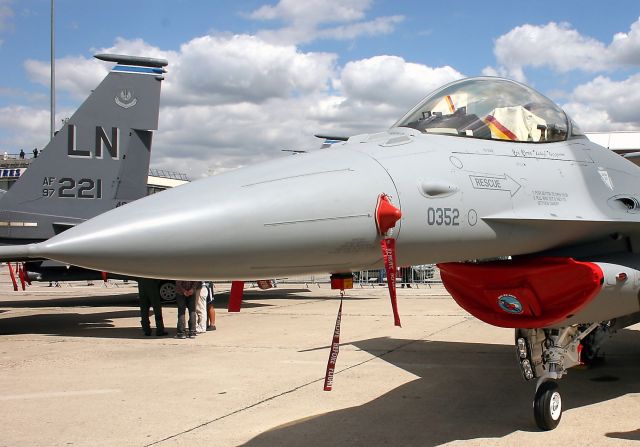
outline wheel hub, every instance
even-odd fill
[[[558,420],[561,414],[562,410],[561,400],[561,396],[559,392],[554,392],[550,400],[550,414],[553,420]]]

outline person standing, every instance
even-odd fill
[[[401,278],[402,276],[401,288],[407,287],[408,288],[412,288],[412,280],[413,282],[412,273],[412,268],[411,266],[407,266],[405,267],[401,267]]]
[[[215,322],[216,320],[216,316],[214,304],[214,286],[212,281],[204,283],[207,290],[207,315],[208,319],[207,326],[207,331],[212,331],[216,330]]]
[[[33,151],[33,158],[37,158],[38,157],[38,153],[39,153],[37,148],[34,148]]]
[[[207,330],[207,301],[208,291],[207,287],[206,282],[201,282],[201,286],[196,292],[196,314],[197,318],[196,329],[197,333],[205,333]]]
[[[19,154],[19,158],[22,159],[26,158],[25,157],[25,153],[23,149],[21,149]]]
[[[203,284],[199,281],[176,281],[176,300],[178,308],[178,312],[177,333],[176,338],[183,339],[188,338],[194,338],[196,335],[196,312],[195,308],[196,304],[196,297],[195,293]],[[186,318],[185,314],[187,307],[189,311],[188,330],[186,328]]]
[[[160,281],[155,279],[143,278],[137,278],[138,286],[140,306],[141,321],[141,325],[145,336],[151,336],[151,330],[149,314],[151,306],[153,309],[156,327],[156,336],[164,336],[169,333],[165,331],[162,313],[162,305],[159,291]]]

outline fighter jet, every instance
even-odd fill
[[[98,54],[96,59],[117,63],[106,77],[56,134],[46,147],[33,159],[24,173],[8,191],[0,191],[0,245],[23,244],[45,240],[99,214],[145,196],[153,132],[158,126],[160,88],[168,61],[159,59],[107,54]],[[99,273],[53,263],[36,261],[28,263],[26,270],[32,279],[51,280],[74,279],[98,279]]]
[[[552,101],[523,84],[500,78],[482,77],[459,80],[434,91],[385,132],[353,136],[326,149],[279,159],[208,178],[136,201],[101,215],[41,243],[2,249],[1,256],[45,257],[92,268],[139,276],[191,279],[254,279],[318,272],[341,274],[380,267],[395,240],[398,265],[439,263],[442,280],[454,299],[468,312],[489,324],[515,329],[516,356],[524,379],[537,382],[533,413],[540,429],[553,429],[561,420],[562,404],[557,382],[569,369],[591,359],[611,332],[640,321],[640,224],[640,168],[616,154],[587,140],[576,124]]]

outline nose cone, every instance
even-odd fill
[[[39,245],[40,254],[55,260],[98,270],[135,276],[180,279],[254,279],[324,271],[343,271],[375,263],[380,257],[375,219],[376,201],[381,193],[398,196],[389,175],[375,160],[360,152],[336,149],[281,159],[201,180],[139,200],[94,218]]]

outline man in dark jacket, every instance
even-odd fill
[[[196,294],[202,288],[202,281],[176,281],[176,300],[178,308],[178,312],[177,333],[176,338],[184,339],[188,337],[191,338],[196,338]],[[188,307],[189,313],[189,330],[186,329],[185,313]]]
[[[147,337],[151,335],[151,328],[150,324],[149,311],[152,306],[156,325],[156,336],[164,336],[168,334],[165,330],[163,321],[161,300],[159,291],[160,281],[155,279],[141,278],[137,278],[140,304],[141,324],[144,333]]]

